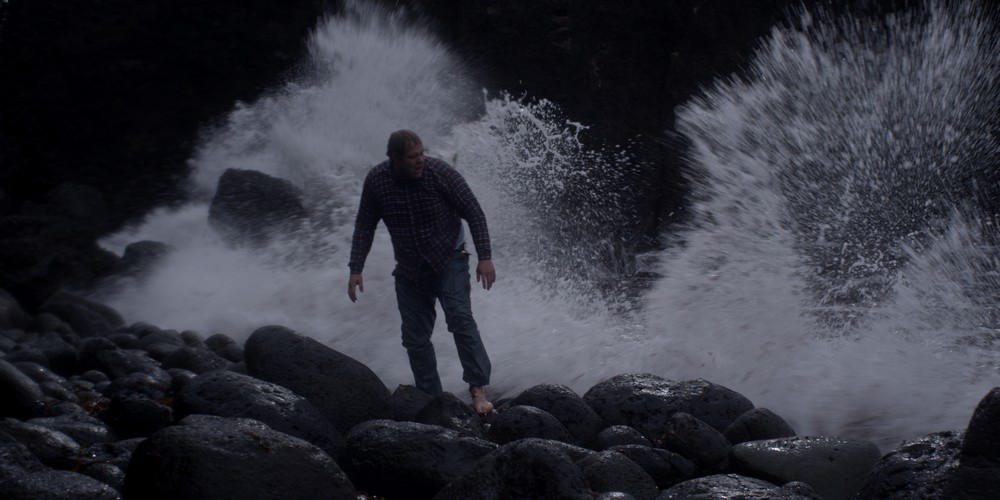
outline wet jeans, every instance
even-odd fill
[[[436,274],[428,268],[417,280],[409,279],[394,271],[397,300],[402,322],[402,344],[406,348],[417,388],[431,395],[442,394],[442,387],[438,373],[435,353],[431,338],[436,317],[435,300],[439,300],[444,311],[447,328],[453,335],[463,369],[463,380],[472,385],[484,386],[489,384],[491,365],[471,310],[471,282],[469,267],[469,255],[458,249],[441,274]]]

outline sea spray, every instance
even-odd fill
[[[583,126],[566,119],[553,102],[485,95],[462,80],[461,63],[419,28],[404,24],[400,16],[355,3],[345,16],[326,19],[315,32],[303,79],[289,84],[257,102],[238,105],[225,123],[205,132],[205,140],[193,156],[192,203],[178,210],[154,212],[143,225],[108,239],[104,245],[119,251],[129,242],[147,238],[171,244],[176,250],[142,281],[121,282],[102,294],[131,321],[146,321],[165,328],[194,330],[206,335],[218,332],[243,340],[259,326],[279,324],[293,328],[367,364],[391,387],[413,381],[401,341],[392,279],[393,259],[387,232],[380,228],[364,271],[365,292],[355,304],[346,299],[347,263],[354,217],[364,177],[371,166],[385,158],[385,142],[390,131],[408,127],[420,133],[430,154],[453,163],[467,179],[487,212],[499,279],[488,293],[473,283],[473,309],[494,365],[494,392],[512,392],[541,382],[566,383],[581,391],[619,369],[613,347],[620,343],[619,328],[608,322],[608,306],[592,291],[594,282],[614,280],[607,256],[619,229],[621,195],[613,187],[629,166],[627,151],[602,152],[585,149],[575,133]],[[306,232],[263,248],[231,248],[207,224],[207,208],[219,176],[228,168],[253,169],[289,180],[301,189],[314,214]],[[444,388],[462,394],[461,369],[442,317],[434,336]],[[468,120],[469,108],[478,110],[476,119]]]
[[[705,377],[729,386],[790,419],[800,432],[868,437],[886,447],[923,432],[962,427],[977,399],[1000,380],[996,337],[996,230],[974,207],[979,185],[997,166],[996,134],[998,49],[996,27],[971,1],[949,8],[932,4],[877,20],[804,12],[799,28],[776,29],[755,56],[747,79],[722,81],[679,111],[679,127],[692,141],[695,224],[662,259],[663,280],[646,296],[651,355],[646,366],[661,365],[673,377]]]
[[[347,15],[323,20],[314,35],[303,76],[258,102],[238,105],[226,122],[208,131],[193,158],[192,203],[178,210],[156,212],[143,225],[105,241],[112,250],[141,238],[169,242],[176,250],[143,281],[124,282],[101,293],[130,320],[244,339],[258,326],[281,323],[370,365],[390,388],[412,380],[399,335],[388,233],[380,228],[365,269],[365,292],[354,305],[346,297],[348,251],[361,183],[368,168],[384,158],[387,133],[399,128],[416,129],[433,154],[455,164],[476,192],[488,216],[499,280],[490,292],[473,286],[473,309],[494,364],[494,393],[510,393],[538,383],[563,383],[580,392],[618,372],[647,372],[678,379],[700,377],[735,389],[792,421],[799,433],[850,435],[874,439],[885,449],[921,433],[963,426],[977,399],[997,382],[996,354],[996,231],[969,201],[970,186],[996,165],[998,147],[984,118],[995,115],[996,36],[973,3],[956,10],[931,7],[885,19],[806,17],[801,29],[776,29],[757,55],[748,80],[721,82],[679,112],[679,125],[691,141],[692,227],[664,237],[670,246],[658,256],[661,277],[636,309],[620,308],[609,283],[625,280],[632,260],[616,229],[628,222],[621,205],[634,201],[622,186],[637,166],[627,148],[601,149],[579,143],[578,125],[547,100],[488,95],[463,78],[462,64],[424,31],[376,8],[350,4]],[[264,249],[232,248],[207,225],[207,207],[218,178],[227,168],[253,169],[288,179],[301,188],[314,216],[306,233]],[[454,345],[440,320],[434,336],[445,390],[464,392]]]

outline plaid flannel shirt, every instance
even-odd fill
[[[389,231],[399,271],[405,276],[414,279],[419,276],[421,268],[426,262],[437,274],[442,271],[455,250],[462,231],[461,218],[468,222],[479,261],[491,259],[490,241],[485,216],[476,198],[462,176],[443,160],[427,157],[422,176],[416,179],[405,179],[394,176],[389,160],[374,166],[365,178],[353,236],[349,265],[351,274],[361,274],[379,221],[383,220]]]

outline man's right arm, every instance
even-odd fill
[[[358,299],[355,292],[356,288],[364,292],[363,281],[361,275],[366,259],[372,245],[376,228],[380,218],[379,211],[369,176],[366,180],[363,189],[353,235],[349,266],[351,275],[349,279],[348,294],[353,303]]]

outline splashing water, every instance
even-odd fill
[[[995,344],[998,289],[996,226],[976,218],[965,199],[973,197],[975,181],[997,168],[996,111],[998,54],[995,28],[968,3],[952,10],[936,6],[879,20],[823,19],[803,15],[803,29],[775,30],[754,61],[750,80],[722,82],[679,112],[680,129],[693,141],[692,161],[697,168],[694,228],[662,260],[662,279],[648,295],[647,312],[651,350],[673,376],[717,379],[791,420],[799,431],[869,437],[891,447],[902,437],[965,425],[975,402],[999,381],[1000,354]]]
[[[383,158],[387,133],[400,128],[416,129],[434,154],[456,165],[478,195],[489,219],[500,280],[489,293],[473,286],[473,307],[494,365],[494,392],[511,392],[540,383],[564,383],[581,393],[603,378],[622,372],[649,372],[676,379],[699,377],[730,387],[790,420],[800,434],[852,435],[874,439],[885,448],[921,433],[964,426],[976,401],[998,380],[996,227],[974,217],[964,194],[985,169],[995,168],[999,148],[986,117],[996,114],[997,36],[971,3],[953,11],[939,8],[872,21],[804,16],[802,29],[775,30],[754,61],[750,80],[722,82],[679,112],[680,129],[691,139],[695,219],[659,257],[661,278],[645,295],[641,310],[628,314],[597,287],[621,277],[619,228],[629,193],[619,188],[635,167],[629,150],[588,150],[576,137],[583,125],[566,120],[552,102],[484,96],[464,77],[461,64],[422,30],[375,8],[349,5],[347,15],[322,21],[313,36],[306,77],[253,104],[238,106],[225,125],[209,132],[193,160],[192,203],[180,210],[154,213],[143,225],[104,241],[113,250],[140,239],[168,242],[177,249],[147,279],[111,287],[100,296],[132,320],[244,339],[259,326],[282,323],[368,364],[390,388],[412,380],[400,338],[391,273],[393,262],[387,231],[380,228],[365,270],[366,292],[355,305],[346,298],[348,252],[361,182],[368,169]],[[207,206],[220,174],[227,168],[253,169],[288,179],[300,187],[315,216],[305,237],[254,251],[227,247],[207,224]],[[440,320],[434,336],[445,390],[462,391],[461,372],[450,336]]]

